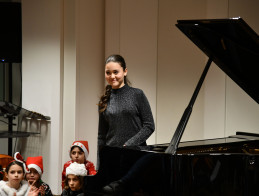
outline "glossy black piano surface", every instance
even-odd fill
[[[129,147],[125,148],[105,147],[100,153],[100,165],[98,173],[94,176],[89,176],[85,177],[85,184],[84,188],[86,195],[110,195],[103,192],[103,187],[126,176],[128,181],[124,185],[123,192],[111,194],[112,195],[142,195],[169,196],[173,195],[182,196],[233,196],[242,196],[259,195],[259,134],[254,134],[238,133],[235,135],[223,138],[185,142],[179,142],[184,129],[177,129],[184,127],[188,120],[183,116],[184,125],[180,122],[170,144],[159,144],[142,147]],[[230,18],[232,19],[194,20],[178,20],[176,26],[195,44],[209,57],[208,66],[212,61],[219,67],[251,97],[259,104],[259,79],[258,75],[259,49],[259,36],[240,18]],[[173,145],[177,150],[171,150]]]
[[[85,189],[88,195],[107,195],[102,192],[102,187],[112,182],[120,179],[130,171],[137,172],[130,180],[128,187],[119,195],[161,195],[165,196],[170,195],[234,195],[259,195],[258,185],[259,181],[259,141],[257,137],[246,139],[240,139],[239,136],[232,136],[228,138],[221,138],[213,140],[204,140],[180,143],[179,148],[176,155],[173,155],[164,153],[169,144],[151,145],[144,147],[121,148],[107,147],[101,152],[101,162],[100,169],[96,175],[87,177]]]
[[[229,18],[231,19],[195,20],[179,20],[176,26],[201,50],[210,58],[212,58],[213,62],[221,69],[252,98],[259,104],[259,80],[258,73],[259,65],[258,67],[259,53],[259,37],[242,18]]]

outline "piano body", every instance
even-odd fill
[[[119,148],[106,146],[100,153],[100,165],[98,173],[94,176],[89,176],[85,177],[85,184],[84,188],[86,195],[105,195],[102,190],[104,186],[112,182],[128,176],[128,180],[124,188],[125,192],[120,195],[160,195],[167,196],[171,195],[184,196],[196,196],[207,195],[215,196],[230,195],[241,196],[259,195],[259,146],[259,134],[255,134],[239,132],[235,135],[223,138],[185,142],[180,142],[183,133],[191,113],[196,98],[212,61],[218,66],[249,95],[259,104],[259,80],[258,76],[259,48],[259,36],[246,24],[242,18],[229,18],[231,19],[193,20],[178,20],[176,26],[207,55],[209,59],[189,103],[169,144],[158,144],[154,145]]]

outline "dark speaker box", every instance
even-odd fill
[[[21,63],[22,61],[22,36],[21,7],[21,3],[13,2],[0,2],[0,56],[0,61],[5,62],[17,63]]]

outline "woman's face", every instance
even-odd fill
[[[30,173],[27,173],[26,176],[26,180],[30,183],[28,184],[32,184],[36,182],[40,179],[40,175],[37,171],[36,169],[32,168],[30,168]]]
[[[85,155],[83,151],[79,149],[81,148],[78,147],[74,147],[71,151],[71,158],[73,162],[78,162],[76,163],[83,164],[85,161]]]
[[[6,176],[8,179],[9,186],[12,188],[18,189],[20,186],[20,182],[23,180],[24,176],[23,168],[20,166],[16,164],[14,165],[12,165],[9,170],[7,174],[6,175]]]
[[[125,83],[124,80],[124,76],[128,75],[127,74],[127,69],[123,70],[123,68],[119,63],[115,62],[110,62],[106,64],[105,69],[105,77],[108,84],[112,86],[112,89],[117,89],[123,87]]]
[[[68,176],[67,174],[67,179],[68,185],[72,191],[78,191],[80,188],[80,181],[79,179],[76,175],[70,174]]]

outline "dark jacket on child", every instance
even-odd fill
[[[62,192],[61,196],[84,196],[84,194],[82,190],[78,191],[73,191],[69,189],[68,190],[64,189]]]
[[[53,195],[49,186],[49,185],[42,181],[41,180],[40,186],[43,186],[45,191],[45,196],[53,196]],[[40,196],[41,196],[40,192],[39,195]]]

